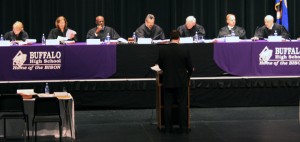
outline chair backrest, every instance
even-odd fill
[[[0,112],[22,112],[24,115],[24,104],[22,96],[18,94],[2,94],[4,95],[0,95]]]
[[[60,107],[58,98],[54,97],[43,97],[39,98],[36,98],[34,105],[34,116],[44,116],[59,115],[60,117]]]

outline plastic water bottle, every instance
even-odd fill
[[[45,45],[46,43],[45,35],[43,33],[42,38],[42,45]]]
[[[135,44],[137,42],[137,38],[135,33],[134,31],[132,37],[134,41]]]
[[[107,35],[105,39],[105,44],[110,44],[110,36],[108,32]]]
[[[234,37],[235,35],[235,34],[234,30],[231,30],[231,36]]]
[[[48,83],[46,83],[45,88],[45,94],[49,94],[50,90]]]
[[[196,43],[200,42],[199,41],[198,33],[197,30],[194,36],[194,42]]]
[[[4,39],[2,33],[1,36],[0,40],[3,41]]]
[[[63,92],[67,92],[67,90],[65,86],[63,86],[62,90]]]
[[[274,31],[274,36],[278,36],[277,30]]]

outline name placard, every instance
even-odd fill
[[[225,37],[225,42],[239,42],[240,40],[238,36],[232,36],[228,37]]]
[[[180,41],[181,45],[183,43],[193,43],[193,37],[180,37]]]
[[[101,44],[101,43],[100,39],[86,39],[86,44],[89,45],[97,45]]]
[[[268,36],[268,40],[266,41],[273,42],[281,42],[282,40],[282,36]]]
[[[59,40],[55,39],[47,39],[46,41],[46,45],[59,45],[60,44]]]
[[[138,38],[138,44],[151,44],[152,43],[152,39],[150,38]]]
[[[10,46],[10,41],[8,40],[2,40],[4,41],[0,41],[0,46]]]

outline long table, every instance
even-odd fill
[[[155,64],[157,59],[159,48],[170,45],[159,44],[153,45],[125,44],[95,45],[87,45],[84,43],[78,43],[71,45],[47,46],[38,45],[5,47],[0,47],[0,52],[3,56],[0,56],[0,82],[11,81],[49,80],[71,80],[115,78],[155,78],[155,73],[149,68]],[[300,42],[271,42],[259,41],[257,42],[220,43],[180,44],[184,48],[188,48],[191,54],[192,60],[195,70],[192,77],[211,77],[220,76],[226,73],[238,76],[300,76],[300,53],[298,49]]]

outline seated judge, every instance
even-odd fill
[[[50,32],[48,36],[48,39],[57,39],[59,35],[60,36],[62,37],[66,37],[69,39],[67,40],[72,40],[77,41],[76,34],[76,32],[69,28],[68,27],[68,23],[65,17],[64,16],[60,16],[56,19],[55,24],[56,28],[53,28]],[[70,33],[69,32],[67,36],[68,29]]]
[[[116,39],[120,38],[119,34],[112,28],[108,26],[105,26],[105,21],[103,16],[97,16],[96,19],[96,24],[97,26],[89,30],[86,37],[88,39],[101,39],[103,41],[107,35],[108,32],[109,34],[111,39]]]
[[[240,39],[246,39],[246,33],[244,28],[237,26],[236,25],[236,20],[235,15],[231,14],[228,14],[226,17],[226,21],[228,25],[224,27],[222,27],[219,31],[218,37],[222,37],[231,36],[232,32],[234,32],[235,36],[239,36]]]
[[[185,24],[178,27],[177,30],[180,32],[180,36],[183,37],[192,37],[194,36],[197,31],[199,36],[203,36],[204,37],[205,35],[205,31],[204,27],[196,23],[196,18],[193,16],[189,16],[186,18],[186,22]]]
[[[154,40],[165,39],[165,35],[161,27],[155,24],[155,19],[154,15],[150,14],[148,14],[145,19],[145,23],[141,25],[141,26],[137,28],[135,32],[138,38],[152,38]]]
[[[270,15],[266,15],[268,16],[265,16],[264,21],[265,25],[259,28],[255,33],[254,37],[250,39],[256,40],[261,39],[268,38],[268,36],[273,35],[274,35],[275,31],[276,31],[278,35],[282,36],[282,38],[288,39],[290,38],[290,34],[289,33],[285,28],[285,27],[279,24],[275,23],[274,22],[274,17]]]
[[[18,42],[20,41],[24,41],[29,38],[28,34],[24,29],[22,22],[18,21],[17,21],[13,24],[12,29],[13,30],[6,33],[5,34],[3,38],[6,40],[14,41]]]

